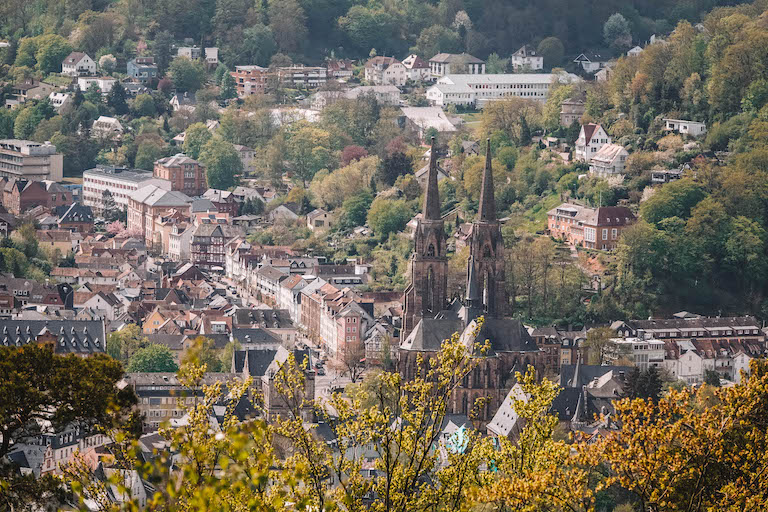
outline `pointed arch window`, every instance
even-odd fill
[[[426,253],[427,257],[434,257],[436,254],[435,247],[433,243],[430,243],[428,246],[427,251]]]

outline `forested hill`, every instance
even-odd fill
[[[505,57],[527,43],[538,44],[543,38],[556,37],[561,41],[567,56],[603,46],[603,24],[613,14],[620,13],[628,20],[633,42],[644,42],[654,33],[668,33],[682,18],[696,23],[703,14],[715,7],[740,3],[733,0],[543,0],[536,2],[517,0],[389,0],[364,2],[349,0],[3,0],[0,4],[0,37],[11,41],[52,32],[77,41],[79,47],[93,55],[107,54],[128,55],[140,40],[164,42],[189,38],[198,44],[219,46],[225,65],[250,64],[268,65],[275,54],[287,55],[297,62],[318,62],[327,56],[365,58],[375,49],[378,54],[403,56],[412,50],[427,58],[438,52],[466,52],[484,58],[493,52]]]

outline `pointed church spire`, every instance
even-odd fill
[[[479,221],[492,222],[496,220],[496,214],[493,179],[492,172],[490,137],[487,139],[486,162],[482,181],[478,217]]]
[[[577,359],[576,366],[574,370],[574,373],[570,382],[570,387],[575,388],[580,387],[580,382],[581,378],[580,374],[581,358],[580,353],[577,352]]]
[[[426,220],[441,220],[440,209],[440,204],[438,188],[437,171],[437,155],[435,137],[432,137],[431,142],[430,159],[426,187],[423,209],[422,218]]]
[[[482,297],[481,298],[475,273],[475,264],[474,260],[471,256],[468,261],[468,274],[466,294],[465,297],[467,305],[472,306],[476,306],[481,303]]]

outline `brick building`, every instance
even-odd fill
[[[592,208],[569,203],[564,203],[548,212],[548,233],[555,238],[561,239],[570,243],[592,249],[611,250],[615,249],[622,232],[627,227],[635,222],[636,218],[627,207],[608,207]]]
[[[181,192],[191,197],[202,195],[207,188],[205,171],[205,167],[195,160],[181,153],[155,161],[153,173],[155,178],[167,180],[171,182],[171,190]]]
[[[236,66],[234,71],[229,73],[235,79],[237,93],[239,97],[243,98],[252,95],[262,93],[265,91],[269,74],[268,69],[255,65],[249,65],[245,66]]]
[[[164,190],[154,185],[147,185],[130,194],[127,218],[127,228],[142,234],[147,245],[156,245],[161,248],[160,231],[155,224],[162,216],[177,211],[189,217],[191,208],[191,198],[181,192]]]

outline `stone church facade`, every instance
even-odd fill
[[[457,332],[469,350],[476,343],[489,343],[489,350],[482,354],[475,354],[479,363],[455,391],[450,401],[448,413],[470,415],[477,399],[487,397],[487,403],[477,411],[477,418],[483,425],[491,419],[513,385],[515,371],[524,372],[527,366],[538,364],[539,349],[520,321],[506,316],[508,301],[506,290],[504,248],[500,223],[496,216],[490,145],[488,141],[478,215],[472,225],[469,242],[470,252],[467,267],[467,282],[464,300],[448,303],[446,239],[443,222],[440,216],[440,203],[437,182],[437,156],[433,141],[422,215],[415,232],[415,245],[410,264],[411,282],[405,292],[403,326],[398,354],[398,368],[403,378],[410,379],[425,370],[417,364],[420,355],[425,361],[436,355],[444,341]],[[484,320],[482,327],[477,329],[477,319],[482,316]]]

